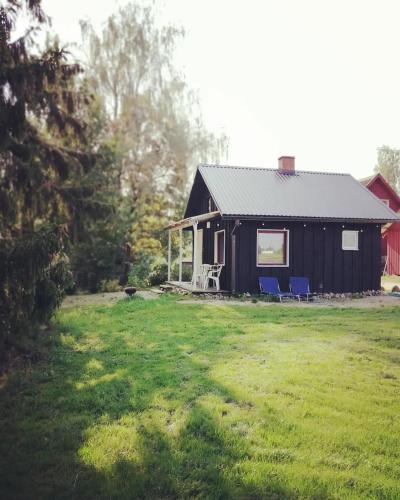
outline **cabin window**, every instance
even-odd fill
[[[345,250],[359,250],[358,241],[358,231],[346,230],[345,229],[342,233],[342,249]]]
[[[269,229],[257,229],[257,267],[288,267],[289,263],[289,231],[285,229],[281,230]]]
[[[214,233],[214,263],[219,264],[225,265],[225,230],[221,230]]]

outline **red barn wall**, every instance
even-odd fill
[[[395,275],[400,275],[400,223],[393,223],[386,231],[381,241],[381,253],[383,256],[387,256],[387,266],[386,270],[388,274]],[[376,177],[367,188],[376,196],[381,199],[389,200],[389,206],[393,211],[398,212],[400,211],[400,205],[399,198],[393,194],[380,177]]]
[[[389,207],[397,213],[400,209],[400,204],[399,202],[388,189],[384,183],[379,177],[373,181],[374,182],[366,187],[376,196],[381,199],[385,199],[389,200]]]
[[[389,229],[384,239],[387,241],[387,273],[391,275],[400,275],[400,223],[394,223]]]

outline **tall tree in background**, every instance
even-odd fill
[[[400,150],[388,147],[390,146],[383,145],[377,149],[377,164],[375,167],[375,173],[381,173],[385,178],[397,192],[400,192]]]
[[[76,226],[76,220],[83,211],[90,209],[93,188],[83,182],[93,166],[94,158],[86,144],[86,130],[80,118],[80,108],[88,103],[88,99],[74,82],[81,70],[79,65],[67,63],[67,54],[55,45],[49,47],[39,54],[31,50],[36,29],[48,21],[41,7],[41,0],[7,0],[0,10],[0,275],[0,342],[8,342],[21,333],[34,329],[39,322],[48,319],[61,300],[67,277],[64,253],[69,228]],[[19,38],[14,35],[17,21],[23,12],[30,16],[31,27],[25,35]]]
[[[71,176],[71,183],[79,189],[83,189],[87,197],[80,203],[75,205],[75,212],[70,224],[70,242],[68,251],[74,282],[74,288],[86,289],[92,292],[98,291],[102,281],[116,278],[121,271],[121,265],[117,265],[122,257],[121,248],[126,236],[127,230],[124,226],[123,213],[119,208],[121,204],[122,196],[120,191],[118,178],[120,170],[120,163],[113,138],[107,138],[105,131],[107,127],[107,120],[96,98],[92,98],[88,106],[84,107],[80,112],[82,119],[87,123],[86,130],[87,142],[92,151],[96,151],[96,160],[89,171],[77,177]],[[88,87],[85,80],[82,87]]]
[[[48,20],[41,6],[41,0],[5,0],[0,8],[0,345],[6,343],[48,319],[61,301],[68,278],[69,263],[80,286],[96,290],[101,279],[115,276],[115,264],[121,259],[120,250],[130,238],[134,259],[161,257],[165,246],[165,233],[162,229],[168,218],[181,215],[190,173],[199,161],[217,161],[227,148],[226,137],[217,138],[205,131],[197,100],[173,65],[174,46],[184,33],[175,27],[157,27],[152,10],[131,4],[110,19],[100,36],[89,25],[82,25],[87,55],[87,76],[83,78],[81,66],[70,63],[66,52],[58,46],[57,38],[48,38],[45,50],[33,49],[36,31],[47,25]],[[16,39],[16,26],[22,14],[29,17],[31,26],[25,35]]]
[[[202,161],[216,161],[226,152],[227,140],[225,136],[217,137],[205,131],[197,99],[194,93],[189,90],[183,78],[174,65],[174,49],[179,39],[184,35],[183,31],[175,27],[158,27],[152,8],[129,3],[115,15],[111,16],[100,34],[96,33],[90,24],[82,23],[82,29],[88,76],[92,86],[102,99],[104,109],[110,120],[110,134],[116,139],[121,157],[120,186],[127,203],[133,210],[132,239],[134,256],[151,247],[154,255],[162,255],[162,247],[154,244],[154,239],[160,239],[160,230],[168,217],[181,216],[190,177],[196,164]],[[152,235],[143,223],[151,214],[152,220]]]

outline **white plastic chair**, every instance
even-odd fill
[[[200,267],[199,282],[200,286],[204,289],[207,287],[208,279],[207,280],[208,273],[210,269],[212,266],[209,264],[202,264]]]
[[[214,281],[217,291],[220,291],[220,276],[222,269],[223,266],[220,264],[215,264],[217,265],[212,265],[208,272],[206,282],[206,286],[210,280]]]

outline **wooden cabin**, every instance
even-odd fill
[[[400,275],[400,223],[392,222],[382,226],[381,243],[382,267],[385,274],[396,275]],[[360,182],[365,186],[376,196],[396,213],[400,213],[400,197],[397,193],[381,174],[377,174],[361,180]]]
[[[215,165],[198,166],[183,220],[170,223],[169,230],[191,230],[193,235],[193,275],[191,283],[182,283],[181,264],[178,285],[193,291],[201,291],[200,279],[202,265],[219,263],[222,267],[220,280],[221,290],[238,293],[258,293],[258,276],[274,276],[278,278],[282,290],[288,290],[289,276],[304,276],[309,277],[312,291],[341,293],[380,289],[381,255],[380,238],[382,225],[400,220],[397,214],[350,175],[337,173],[295,171],[295,157],[279,157],[278,169],[255,168]],[[169,269],[171,252],[169,248]],[[211,284],[207,283],[207,292]]]

